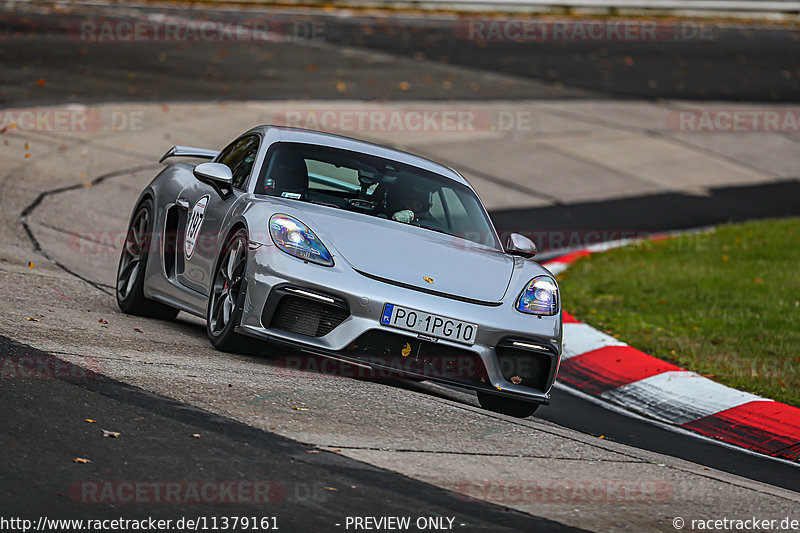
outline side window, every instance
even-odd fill
[[[310,180],[314,189],[340,190],[350,191],[360,189],[360,184],[358,178],[358,171],[344,166],[338,167],[333,164],[311,159],[305,159],[308,170]]]
[[[448,187],[443,187],[441,190],[450,215],[456,219],[462,219],[468,217],[467,210],[454,190]]]
[[[442,224],[447,225],[446,214],[442,202],[442,191],[445,189],[441,189],[431,194],[431,206],[429,210],[429,214],[435,219]]]
[[[470,226],[470,217],[463,203],[455,191],[448,187],[443,187],[441,190],[444,202],[452,224],[452,230],[461,235],[465,228]]]
[[[476,196],[463,193],[448,187],[442,187],[441,191],[445,210],[451,223],[451,229],[455,235],[461,236],[465,239],[495,247],[495,239],[491,229],[485,221],[485,217]]]
[[[253,135],[238,140],[233,143],[224,149],[217,158],[217,162],[227,165],[232,170],[232,187],[239,189],[243,188],[251,172],[257,153],[259,145],[259,136]]]

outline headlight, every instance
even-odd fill
[[[275,214],[270,219],[270,234],[275,245],[286,253],[307,261],[326,266],[333,266],[334,262],[329,252],[319,239],[305,224],[290,216],[281,214]]]
[[[539,315],[554,315],[558,313],[558,289],[556,284],[553,279],[547,276],[538,276],[530,281],[520,295],[517,301],[516,308],[520,312]]]

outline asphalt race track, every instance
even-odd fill
[[[0,103],[5,108],[105,102],[113,111],[144,104],[145,131],[93,132],[84,136],[32,130],[0,133],[0,160],[6,161],[2,179],[0,350],[5,357],[31,357],[45,368],[62,368],[59,379],[5,379],[0,382],[1,446],[7,452],[0,497],[4,513],[36,517],[47,507],[54,516],[144,516],[272,514],[283,530],[336,531],[346,515],[452,516],[464,531],[671,530],[674,516],[787,515],[800,503],[798,467],[669,431],[590,403],[559,388],[553,391],[553,403],[528,420],[518,421],[478,409],[474,396],[437,386],[399,381],[380,382],[285,369],[279,357],[231,355],[211,350],[199,320],[181,315],[174,324],[126,317],[117,311],[111,287],[118,252],[101,236],[122,232],[137,194],[156,172],[158,156],[175,143],[217,146],[265,112],[248,101],[285,100],[398,102],[513,101],[593,102],[610,97],[648,102],[668,98],[796,103],[799,66],[797,32],[778,27],[720,29],[712,42],[687,40],[663,46],[611,42],[601,54],[592,43],[480,43],[450,37],[456,23],[407,16],[371,18],[270,12],[275,20],[319,21],[325,38],[315,42],[220,43],[124,42],[86,44],[69,32],[90,11],[78,4],[60,8],[57,15],[21,3],[0,19],[0,64],[4,80]],[[487,203],[498,229],[555,232],[643,232],[698,227],[734,220],[800,214],[798,173],[782,143],[787,169],[769,173],[770,181],[743,178],[736,183],[578,200],[523,189],[524,201],[507,205],[499,193]],[[254,507],[251,503],[162,505],[140,504],[89,505],[78,490],[107,480],[272,482],[274,505]],[[561,501],[540,493],[523,499],[494,494],[488,488],[517,480],[540,490],[548,484],[622,480],[656,489],[656,496]],[[152,7],[122,11],[108,8],[108,19],[136,18],[162,11]],[[445,157],[471,147],[472,137],[429,149]],[[503,187],[507,180],[472,167],[474,180]],[[241,12],[212,10],[199,14],[207,18],[241,20]],[[98,240],[85,252],[74,243],[88,232]],[[672,83],[678,70],[687,78],[679,92]],[[797,145],[798,134],[783,134],[779,142]],[[102,438],[101,428],[122,433],[118,439]],[[71,463],[74,457],[91,458],[89,465]],[[82,374],[73,364],[97,370]]]
[[[667,98],[764,102],[797,102],[800,98],[800,34],[795,26],[703,22],[657,32],[655,41],[609,39],[601,42],[577,39],[513,41],[514,32],[500,32],[500,38],[489,38],[489,25],[474,35],[468,31],[473,20],[489,24],[481,17],[353,15],[325,14],[300,10],[240,11],[196,6],[189,16],[183,8],[158,7],[124,10],[76,3],[60,4],[57,17],[22,3],[4,13],[2,61],[8,75],[0,102],[135,101],[349,98],[373,100],[406,99],[604,98],[610,96],[632,99]],[[239,22],[260,21],[279,32],[274,41],[255,47],[252,42],[218,41],[189,46],[176,40],[131,42],[124,32],[103,36],[101,22],[146,20],[155,13],[185,20]],[[294,46],[295,34],[319,44],[332,43],[413,59],[411,63],[372,62],[369,72],[358,73],[359,56],[336,49]],[[431,65],[455,65],[531,80],[533,85],[498,83],[481,76],[452,76],[453,71],[426,72]],[[98,29],[81,39],[81,21],[96,20]],[[398,88],[397,79],[410,81],[410,88]],[[329,80],[351,82],[344,90]],[[49,82],[41,88],[34,84],[40,77]],[[415,63],[426,66],[420,71],[410,67]],[[26,36],[34,30],[35,40]]]
[[[39,516],[44,508],[55,517],[81,517],[81,503],[103,501],[102,490],[76,475],[38,481],[42,468],[60,471],[53,451],[65,448],[78,455],[104,456],[106,466],[122,479],[160,479],[185,476],[187,472],[202,472],[206,479],[235,482],[246,488],[268,477],[270,485],[262,492],[251,489],[252,504],[217,502],[213,510],[220,515],[243,516],[257,511],[266,517],[280,509],[280,529],[326,531],[343,519],[344,510],[358,506],[377,516],[388,516],[414,509],[424,510],[425,515],[457,517],[457,526],[472,531],[581,531],[482,502],[455,498],[446,491],[383,471],[327,451],[310,454],[312,447],[240,424],[101,376],[86,377],[80,370],[68,370],[62,379],[5,383],[0,399],[11,434],[4,444],[6,460],[25,465],[4,479],[3,513],[29,518]],[[177,512],[187,516],[203,515],[207,508],[191,502],[175,506],[145,505],[131,507],[129,516],[173,517]],[[90,411],[104,414],[106,424],[114,421],[115,429],[127,437],[118,441],[88,438],[94,428],[89,424],[71,423]],[[42,364],[55,368],[55,358],[0,336],[0,347],[5,355],[35,357]],[[120,512],[112,506],[96,505],[92,510],[92,518],[117,518]],[[24,456],[37,448],[46,442],[35,463],[27,462]],[[47,489],[58,484],[69,489],[59,494]],[[93,441],[95,446],[78,448],[75,443]],[[47,412],[59,412],[54,421]],[[148,458],[130,462],[129,457]]]

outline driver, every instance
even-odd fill
[[[429,211],[431,207],[431,203],[430,199],[431,193],[429,190],[419,187],[406,187],[395,191],[394,198],[394,204],[400,208],[393,213],[391,218],[396,221],[406,223],[410,223],[422,221],[435,221]]]

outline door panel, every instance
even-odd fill
[[[179,265],[177,277],[180,283],[206,295],[210,294],[210,287],[213,277],[212,273],[219,249],[225,236],[219,234],[227,225],[227,218],[233,207],[245,197],[244,192],[240,188],[247,180],[251,172],[258,149],[260,140],[258,136],[250,135],[237,140],[223,150],[215,161],[225,164],[233,170],[233,194],[225,199],[209,185],[196,179],[181,191],[177,203],[186,206],[186,224],[181,236],[178,252],[183,258],[183,269]]]
[[[178,261],[177,279],[184,285],[208,295],[210,271],[214,266],[209,264],[208,258],[216,255],[217,236],[223,225],[225,216],[236,197],[232,197],[224,200],[208,185],[197,181],[184,188],[179,197],[179,201],[184,201],[188,203],[185,226],[180,237],[178,251],[184,261]]]

